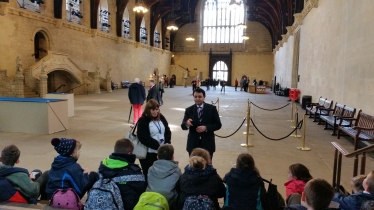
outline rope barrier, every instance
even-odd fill
[[[252,102],[249,102],[258,108],[264,110],[269,111],[273,111],[281,109],[289,105],[291,104],[289,103],[282,107],[274,109],[268,109],[262,108]]]
[[[218,102],[218,98],[217,101],[213,103],[212,101],[212,105],[216,105]]]
[[[257,127],[253,121],[252,117],[251,120],[251,121],[253,125],[260,134],[266,138],[270,140],[272,140],[277,141],[282,140],[288,137],[297,129],[299,129],[299,127],[301,128],[303,120],[302,122],[302,120],[298,123],[297,127],[290,132],[287,136],[277,139],[272,138],[268,137],[261,132]]]
[[[220,136],[215,134],[215,136],[219,137],[220,138],[226,138],[230,137],[236,133],[237,133],[237,132],[243,125],[246,119],[245,117],[243,120],[243,121],[239,127],[235,132],[230,135],[226,136]]]

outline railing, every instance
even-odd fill
[[[365,174],[366,157],[366,153],[369,152],[374,151],[374,145],[371,145],[357,150],[353,152],[349,153],[339,144],[336,142],[331,142],[332,144],[335,148],[334,160],[333,173],[333,186],[337,192],[339,191],[341,174],[342,157],[343,155],[348,158],[350,158],[354,157],[354,163],[353,176],[357,176],[358,174],[358,167],[359,155],[362,155],[361,160],[360,170],[360,174]]]
[[[58,88],[53,91],[56,92],[62,87],[65,87],[66,85],[65,84],[61,84]]]
[[[68,90],[65,92],[67,93],[74,90],[75,89],[79,87],[84,86],[84,85],[88,86],[91,84],[85,83],[87,84],[82,84]],[[87,94],[88,94],[88,93],[87,92]]]

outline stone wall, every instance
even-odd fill
[[[161,74],[169,74],[169,68],[171,55],[169,51],[155,48],[145,44],[141,44],[129,39],[118,38],[115,34],[114,27],[109,33],[99,32],[96,30],[91,30],[89,26],[89,5],[84,7],[85,18],[83,26],[67,22],[64,17],[60,20],[53,18],[53,4],[48,1],[43,5],[44,8],[40,14],[18,8],[16,0],[10,0],[9,3],[0,2],[0,20],[2,28],[0,34],[0,69],[7,70],[7,74],[9,78],[13,79],[16,71],[16,57],[19,56],[22,61],[23,69],[27,69],[37,61],[32,55],[34,54],[34,36],[38,31],[42,31],[47,37],[49,49],[44,49],[67,54],[68,54],[70,59],[82,69],[91,72],[95,72],[97,63],[101,77],[105,77],[109,65],[111,72],[112,79],[116,84],[123,80],[128,80],[133,81],[134,77],[138,77],[145,82],[156,67],[159,69]],[[113,1],[109,1],[109,9],[113,7]],[[114,26],[114,16],[112,14],[111,25]]]
[[[314,0],[315,5],[303,19],[301,24],[300,53],[299,69],[300,81],[297,87],[301,89],[301,95],[311,95],[314,102],[321,96],[349,106],[359,108],[368,113],[374,114],[372,107],[374,100],[374,94],[372,90],[374,87],[373,55],[374,37],[374,14],[372,13],[374,6],[371,1],[344,1]],[[275,51],[275,74],[278,75],[285,71],[283,63],[292,57],[292,50],[282,49],[288,47],[284,44]],[[284,42],[292,42],[291,38]],[[288,69],[290,75],[291,69]]]

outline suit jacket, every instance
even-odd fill
[[[156,85],[153,86],[153,87],[149,89],[147,97],[147,102],[151,99],[157,100],[156,101],[160,106],[164,103],[163,102],[158,89]]]
[[[222,125],[216,107],[210,104],[204,103],[203,110],[202,119],[201,124],[198,117],[197,109],[197,105],[193,105],[187,108],[186,108],[183,120],[181,126],[183,130],[189,130],[186,150],[191,153],[193,149],[199,147],[203,148],[207,150],[211,153],[215,152],[215,140],[214,131],[219,130]],[[198,133],[196,130],[197,126],[201,125],[206,126],[207,130],[206,132]],[[192,122],[194,126],[187,128],[186,122],[190,117],[193,121]]]

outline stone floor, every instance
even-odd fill
[[[130,129],[128,122],[130,105],[127,95],[127,89],[119,89],[109,93],[104,92],[99,94],[75,96],[75,116],[69,119],[69,130],[49,135],[0,132],[0,148],[13,143],[21,149],[20,166],[30,170],[37,168],[44,170],[48,170],[54,158],[57,154],[49,141],[54,137],[66,137],[78,139],[82,144],[81,156],[78,162],[85,168],[96,171],[100,162],[112,152],[115,141],[123,137]],[[280,141],[272,141],[265,138],[250,125],[250,130],[255,134],[249,136],[249,143],[255,146],[249,148],[241,147],[240,143],[245,143],[246,137],[243,133],[246,129],[244,125],[237,133],[228,138],[216,138],[216,144],[217,150],[214,155],[213,163],[222,177],[233,167],[237,156],[244,151],[250,153],[254,158],[262,177],[266,179],[273,179],[281,194],[285,196],[285,189],[283,185],[287,178],[288,165],[295,163],[302,163],[308,167],[313,177],[323,178],[330,182],[332,181],[332,173],[334,148],[330,142],[334,141],[338,142],[349,151],[353,150],[352,140],[345,138],[338,139],[330,134],[331,130],[323,130],[324,126],[315,124],[310,118],[306,120],[306,146],[311,148],[311,151],[301,151],[295,148],[302,145],[301,138],[289,137]],[[246,115],[248,99],[258,106],[269,109],[279,108],[289,103],[286,97],[277,96],[268,90],[268,94],[253,94],[237,91],[232,87],[226,87],[226,93],[220,93],[218,86],[216,91],[211,90],[206,92],[206,103],[215,102],[218,97],[220,102],[219,113],[221,115],[222,127],[216,134],[222,136],[230,135],[239,127]],[[176,87],[166,89],[163,97],[164,103],[160,110],[168,121],[172,131],[172,143],[175,148],[175,160],[179,161],[182,170],[188,161],[188,154],[185,150],[187,135],[187,131],[183,131],[180,127],[185,108],[193,104],[193,99],[191,93],[191,88]],[[291,118],[291,106],[275,111],[266,111],[251,105],[251,117],[259,130],[267,136],[273,138],[282,138],[292,131],[292,123],[287,121]],[[353,159],[343,158],[342,181],[346,189],[350,189],[349,182],[352,176],[353,164]],[[368,157],[366,171],[373,169],[373,159]],[[306,112],[300,108],[300,117]]]

